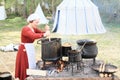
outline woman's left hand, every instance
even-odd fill
[[[45,27],[45,31],[50,31],[50,28],[47,24]]]

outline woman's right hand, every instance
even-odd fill
[[[46,37],[50,36],[50,31],[49,30],[44,33],[44,37]]]

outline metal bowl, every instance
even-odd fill
[[[104,71],[100,71],[100,65],[102,64],[96,64],[98,65],[93,65],[92,68],[94,70],[101,73],[115,73],[118,69],[115,65],[107,64],[105,64],[105,66]]]

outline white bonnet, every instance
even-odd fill
[[[28,23],[33,20],[38,19],[39,19],[39,15],[34,13],[32,14],[30,14],[27,19],[27,21]]]

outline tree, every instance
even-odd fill
[[[26,18],[27,16],[27,5],[26,7],[27,0],[24,0],[24,6],[23,10],[24,8],[23,13],[23,17]]]
[[[17,4],[18,6],[18,1],[16,0],[15,1],[15,14],[18,15],[18,7]]]

